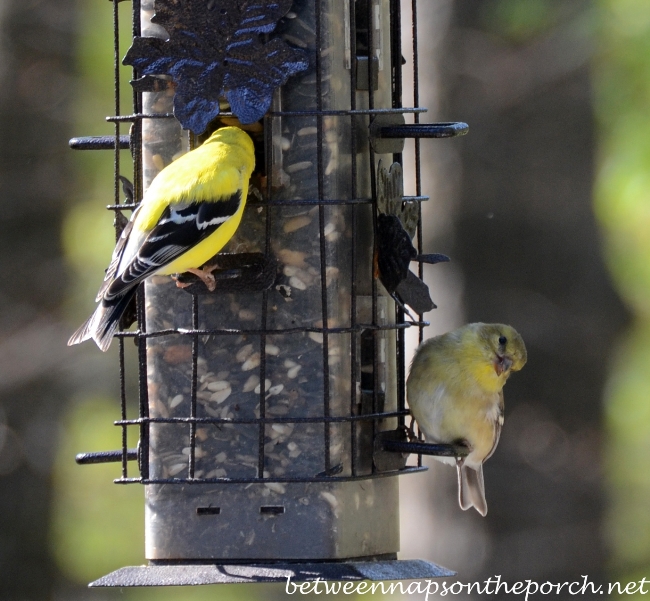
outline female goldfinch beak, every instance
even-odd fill
[[[497,355],[494,362],[494,368],[497,375],[499,376],[506,372],[512,367],[513,361],[510,357],[506,356],[501,356]]]

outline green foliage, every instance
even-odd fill
[[[111,214],[104,207],[114,202],[113,153],[107,150],[87,152],[73,151],[69,156],[75,174],[74,191],[62,233],[64,251],[75,272],[75,289],[71,291],[71,313],[79,311],[71,321],[76,322],[93,307],[92,301],[104,270],[109,261],[115,240]],[[80,135],[115,135],[115,126],[106,121],[106,117],[115,113],[112,10],[110,5],[94,2],[80,2],[78,8],[79,29],[77,50],[78,92],[75,96],[75,131]],[[130,3],[120,3],[120,52],[123,57],[131,41]],[[132,112],[132,87],[122,85],[120,92],[121,113]],[[129,151],[120,151],[121,173],[132,179],[131,157]],[[131,68],[120,66],[121,81],[129,81]],[[121,124],[121,134],[127,133],[126,126]]]
[[[546,31],[555,24],[558,16],[557,1],[549,0],[499,0],[482,3],[482,19],[487,29],[499,34],[504,38],[514,43],[524,43]]]
[[[611,579],[626,582],[646,576],[650,567],[650,514],[647,509],[650,496],[650,473],[646,464],[650,449],[650,404],[647,399],[650,388],[650,263],[650,122],[647,115],[650,102],[650,4],[644,0],[600,0],[601,22],[593,73],[596,115],[598,120],[600,157],[595,189],[595,210],[603,231],[607,260],[615,283],[637,319],[622,346],[610,378],[606,399],[606,413],[609,437],[606,452],[606,474],[609,484],[608,532],[611,544]]]
[[[127,601],[216,601],[243,601],[254,600],[260,597],[260,593],[265,593],[268,598],[281,598],[284,594],[283,585],[262,585],[236,584],[234,585],[219,585],[218,589],[212,586],[178,587],[160,587],[145,589],[121,589],[115,592],[115,598]],[[273,589],[277,589],[273,595]]]
[[[75,464],[74,457],[77,452],[116,449],[121,448],[121,430],[111,423],[120,416],[114,402],[104,399],[88,399],[71,408],[63,427],[65,438],[60,441],[54,476],[55,495],[52,518],[52,550],[61,569],[71,580],[82,583],[87,582],[125,565],[138,565],[144,561],[144,496],[141,486],[116,486],[112,480],[120,475],[121,464],[108,464],[81,466]],[[135,446],[136,440],[129,440],[129,446]]]
[[[648,319],[650,315],[650,264],[647,259],[650,248],[648,233],[650,225],[650,122],[647,117],[650,95],[650,5],[630,0],[619,1],[609,0],[602,3],[604,11],[602,39],[594,73],[596,107],[600,130],[601,163],[596,184],[596,213],[604,228],[607,253],[613,275],[626,299],[637,313]]]

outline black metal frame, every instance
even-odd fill
[[[416,195],[403,200],[423,202],[429,198],[422,195],[419,137],[449,137],[466,133],[467,125],[460,123],[420,124],[419,114],[425,110],[419,107],[417,33],[417,0],[412,0],[413,36],[414,107],[402,107],[402,69],[400,0],[390,0],[391,35],[390,54],[393,87],[391,108],[375,108],[372,67],[367,69],[368,109],[357,109],[356,100],[357,88],[355,2],[350,0],[351,93],[349,110],[322,110],[322,60],[320,52],[316,52],[316,109],[312,111],[270,111],[264,118],[267,183],[266,206],[283,205],[317,206],[319,223],[322,327],[296,328],[277,330],[267,329],[268,292],[262,291],[262,327],[255,329],[199,329],[198,300],[193,296],[192,329],[172,329],[148,332],[144,311],[144,288],[138,291],[138,331],[118,331],[120,394],[120,419],[114,423],[122,429],[122,447],[120,451],[81,454],[76,458],[79,463],[121,461],[121,475],[115,483],[243,483],[266,482],[332,482],[391,476],[422,470],[422,454],[459,455],[462,449],[448,445],[427,445],[421,442],[383,441],[383,450],[402,453],[418,453],[417,465],[379,471],[373,462],[371,473],[359,473],[357,462],[357,423],[363,421],[372,423],[372,439],[376,440],[378,420],[397,417],[400,430],[405,428],[405,419],[409,414],[405,407],[405,328],[417,326],[421,342],[426,323],[420,314],[417,321],[406,321],[403,309],[397,308],[396,325],[380,325],[378,318],[378,282],[372,281],[372,323],[359,323],[357,319],[356,262],[355,240],[352,236],[352,272],[350,312],[350,327],[328,327],[325,258],[325,206],[333,204],[354,205],[374,203],[377,196],[377,180],[374,149],[369,144],[371,198],[358,198],[356,161],[352,160],[351,175],[352,198],[348,200],[324,200],[323,117],[333,115],[351,118],[350,152],[353,157],[357,155],[358,115],[369,115],[371,123],[379,115],[413,114],[415,124],[382,126],[375,134],[379,138],[415,138],[415,173]],[[259,336],[260,415],[255,419],[240,419],[197,417],[197,368],[199,337],[206,334],[231,335],[254,334]],[[266,358],[266,335],[316,331],[322,335],[324,404],[323,416],[311,418],[267,417],[265,400]],[[288,115],[315,116],[317,128],[318,198],[310,200],[272,200],[270,166],[271,125],[274,118]],[[148,401],[146,339],[178,333],[192,339],[192,362],[191,407],[189,417],[150,418]],[[195,478],[196,424],[255,424],[259,426],[258,473],[254,478]],[[174,118],[172,114],[143,114],[140,94],[133,92],[134,113],[121,115],[120,102],[118,8],[119,0],[113,0],[115,115],[106,119],[115,125],[115,136],[73,138],[70,142],[72,148],[85,150],[114,149],[114,201],[107,209],[118,212],[135,208],[136,203],[120,202],[120,149],[131,148],[134,165],[134,199],[141,199],[142,163],[142,120]],[[371,413],[354,415],[358,401],[357,382],[359,374],[356,344],[351,344],[350,414],[344,417],[332,416],[330,411],[328,350],[330,334],[354,334],[372,330],[374,339],[374,381]],[[324,440],[323,472],[310,478],[264,477],[266,425],[277,423],[322,423]],[[150,423],[182,423],[190,426],[190,449],[187,478],[154,478],[149,477],[149,427]],[[395,330],[397,334],[397,373],[398,410],[389,412],[379,411],[377,331]],[[351,475],[339,476],[330,459],[330,423],[350,422],[351,448]],[[139,418],[128,419],[125,374],[125,341],[133,337],[138,347],[139,391]],[[138,451],[127,448],[127,428],[139,427],[140,439]],[[133,36],[140,36],[140,0],[133,0]],[[316,48],[321,46],[321,0],[314,0],[316,7]],[[138,458],[140,477],[129,477],[127,462]],[[420,217],[417,230],[416,246],[419,255],[423,252],[423,237]],[[270,212],[266,210],[266,230],[265,251],[270,252]],[[373,28],[368,27],[368,64],[372,64]],[[122,135],[120,130],[123,123],[131,123],[130,135]],[[353,209],[351,229],[355,232],[357,215]],[[368,19],[372,22],[372,2],[368,2]],[[396,153],[393,160],[402,163],[401,153]],[[418,275],[422,279],[423,269],[420,261]],[[375,231],[377,213],[373,212]]]

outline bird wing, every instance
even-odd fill
[[[106,270],[104,279],[94,301],[98,302],[103,298],[104,294],[113,281],[115,277],[132,230],[139,211],[142,205],[139,205],[136,209],[122,231],[114,249],[110,263]]]
[[[114,257],[107,273],[112,273],[112,279],[108,285],[104,284],[102,297],[105,301],[110,301],[120,296],[147,277],[153,274],[179,257],[215,232],[220,226],[231,218],[239,210],[242,200],[241,190],[226,199],[215,201],[205,201],[198,203],[184,203],[166,207],[160,216],[155,226],[148,232],[137,232],[136,228],[131,227],[124,242],[118,242],[120,257]]]
[[[493,444],[489,452],[486,456],[483,461],[485,461],[491,457],[495,451],[499,441],[502,428],[504,421],[504,402],[503,391],[501,390],[498,394],[498,402],[495,408],[494,414],[487,417],[493,422],[494,428]]]

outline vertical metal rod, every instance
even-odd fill
[[[413,55],[413,78],[414,108],[419,108],[419,70],[418,39],[417,0],[412,0],[412,33]],[[416,195],[420,197],[422,188],[421,184],[420,141],[417,137],[414,141],[415,149],[415,166],[416,188]],[[422,210],[421,203],[418,203],[417,248],[419,254],[421,254],[423,246],[422,223]],[[418,342],[421,343],[424,339],[423,326],[419,324],[418,329]],[[423,264],[419,262],[418,271],[418,277],[423,280]],[[422,467],[422,455],[418,453],[417,462],[418,467]],[[414,122],[419,124],[419,112],[414,113]],[[423,315],[419,313],[418,318],[421,323],[423,320]]]
[[[392,91],[392,108],[400,108],[403,106],[402,101],[403,87],[402,64],[401,25],[401,0],[390,0],[390,25],[391,41]],[[393,153],[393,161],[403,165],[402,153]]]
[[[139,401],[139,416],[145,420],[140,426],[140,475],[142,479],[149,479],[149,424],[147,420],[149,416],[149,407],[147,374],[146,337],[136,338],[138,347]],[[134,201],[139,202],[142,198],[142,152],[141,148],[142,134],[142,123],[139,119],[133,124],[134,132],[133,149],[134,181]],[[136,295],[138,324],[140,333],[146,334],[145,301],[144,285],[140,284]],[[140,0],[132,0],[132,11],[133,37],[139,36],[141,32],[141,5]],[[142,106],[142,99],[140,94],[134,90],[133,94],[134,110],[135,114],[140,114]],[[138,76],[137,69],[133,69],[133,76],[135,80]]]
[[[199,334],[192,334],[192,366],[190,396],[190,418],[191,416],[189,443],[190,449],[188,470],[190,479],[194,479],[195,475],[196,459],[195,446],[196,448],[196,421],[194,421],[197,415],[198,366],[199,342]],[[196,331],[199,327],[199,301],[197,295],[192,295],[192,329]]]
[[[350,311],[350,324],[352,331],[350,335],[351,354],[350,367],[350,416],[356,415],[357,406],[357,380],[358,376],[357,361],[357,348],[360,338],[359,334],[355,332],[357,321],[357,304],[356,275],[357,265],[356,259],[357,219],[357,206],[353,204],[350,208],[351,214],[351,275],[350,292],[351,296]],[[350,44],[351,61],[350,74],[351,78],[350,101],[351,111],[356,109],[357,80],[356,73],[356,27],[355,0],[349,0]],[[351,115],[351,132],[350,143],[351,165],[351,198],[357,198],[357,115]],[[351,476],[357,476],[357,434],[356,421],[352,420],[350,425],[351,447]]]
[[[120,337],[119,342],[119,369],[120,391],[120,410],[121,420],[127,420],[127,404],[126,395],[125,372],[124,339]],[[122,451],[121,456],[122,466],[121,470],[123,479],[128,477],[128,466],[127,451],[128,447],[127,432],[128,425],[121,425],[121,437]]]
[[[119,68],[120,64],[119,47],[119,0],[113,0],[114,65],[114,115],[120,115],[120,87]],[[120,391],[120,413],[122,421],[127,419],[125,373],[124,339],[119,338],[119,369]],[[114,124],[115,139],[114,160],[114,205],[120,204],[119,184],[120,166],[120,152],[119,147],[120,125],[117,120]],[[122,462],[121,470],[123,479],[128,477],[127,458],[127,425],[121,425]],[[116,227],[115,232],[116,242],[121,233]],[[117,214],[115,222],[117,225]]]
[[[133,182],[134,190],[134,202],[138,202],[142,197],[142,120],[136,120],[132,125],[132,149],[134,172]],[[134,39],[141,35],[141,4],[140,0],[132,0],[132,24],[133,28],[132,35]],[[142,95],[133,88],[133,110],[134,114],[140,114],[142,111]],[[134,80],[138,79],[139,75],[137,70],[133,67],[132,76]]]
[[[119,33],[119,0],[113,0],[114,55],[114,113],[117,117],[121,114],[120,99],[120,79],[119,75],[120,61],[120,57],[119,44],[120,40]],[[116,120],[114,123],[115,139],[114,150],[114,204],[118,205],[120,201],[119,186],[120,164],[120,149],[119,145],[120,133],[120,123]],[[116,240],[121,233],[116,230]]]
[[[374,0],[369,0],[367,8],[368,32],[368,109],[374,109],[374,87],[373,83],[374,55],[374,21],[373,16]],[[369,161],[372,207],[373,237],[373,257],[376,256],[377,250],[376,234],[377,230],[377,190],[375,160],[375,154],[371,144],[369,147]],[[373,339],[373,379],[372,412],[377,414],[378,406],[379,374],[379,351],[378,330],[373,329],[372,333]],[[378,325],[378,284],[373,275],[371,288],[372,304],[372,322],[374,326]],[[373,418],[371,422],[372,428],[372,440],[376,440],[377,422]],[[376,469],[373,461],[371,473],[375,473]]]
[[[321,20],[322,0],[315,0],[316,57],[316,80],[317,128],[317,160],[319,233],[320,253],[321,305],[323,336],[323,381],[324,417],[330,417],[329,345],[327,288],[326,279],[326,243],[324,231],[325,225],[325,208],[322,202],[324,198],[323,155],[323,119],[322,112],[323,108],[322,89],[322,25]],[[330,444],[330,424],[326,422],[324,428],[325,472],[329,474],[331,467]]]
[[[413,71],[414,105],[415,109],[419,107],[419,71],[417,7],[417,0],[412,0],[412,28],[413,50]],[[417,137],[414,141],[415,147],[415,166],[416,188],[416,195],[421,196],[422,185],[421,184],[421,164],[420,141]],[[421,203],[418,203],[417,249],[419,254],[422,254],[423,243],[422,226],[422,214]],[[418,263],[418,277],[423,280],[423,263]],[[423,325],[418,326],[419,334],[419,342],[421,343],[423,339]],[[414,115],[414,122],[419,124],[419,114],[417,111]],[[423,314],[419,314],[419,321],[423,322]]]
[[[391,54],[392,76],[393,87],[392,92],[392,108],[402,108],[402,92],[403,88],[402,71],[401,27],[401,0],[390,0],[391,26],[390,25],[391,37]]]
[[[260,334],[260,388],[259,415],[262,421],[266,416],[266,386],[265,382],[266,378],[266,333]],[[260,421],[258,436],[258,477],[264,477],[265,454],[264,446],[265,442],[265,423]],[[268,303],[268,295],[266,290],[262,294],[262,330],[266,330]],[[268,206],[267,208],[267,224],[268,222]]]
[[[271,247],[271,208],[269,203],[272,193],[272,158],[273,154],[272,137],[273,118],[265,115],[264,122],[264,136],[266,171],[267,180],[266,189],[265,226],[265,240],[264,253],[269,254]],[[265,386],[266,374],[266,333],[261,333],[260,338],[260,419],[264,419],[266,415],[266,390]],[[265,422],[260,422],[258,436],[258,477],[264,477],[265,453],[264,449],[265,439]],[[267,328],[268,306],[268,293],[265,289],[262,293],[261,331],[265,332]]]
[[[139,411],[140,415],[143,419],[140,429],[141,458],[140,460],[141,476],[144,480],[149,478],[149,430],[150,424],[148,420],[149,416],[149,404],[147,375],[148,371],[147,366],[147,348],[146,336],[137,338],[138,349],[139,379]],[[137,292],[137,306],[139,329],[142,334],[146,334],[146,330],[145,289],[143,284],[139,284]]]
[[[391,58],[393,87],[392,92],[392,108],[402,108],[402,58],[401,35],[401,0],[390,0],[391,16]],[[397,410],[405,410],[405,381],[406,377],[405,354],[405,330],[400,328],[397,332]],[[405,313],[401,307],[396,307],[398,325],[405,322]],[[393,161],[403,165],[402,153],[394,153]],[[404,416],[398,416],[398,424],[401,428],[405,424]]]

